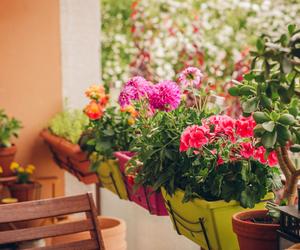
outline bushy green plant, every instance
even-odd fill
[[[81,143],[81,147],[85,150],[91,153],[91,169],[95,171],[98,169],[100,163],[110,159],[114,159],[113,153],[117,151],[124,151],[128,150],[130,142],[132,141],[133,135],[133,127],[131,122],[134,122],[133,118],[129,112],[122,112],[114,107],[106,108],[102,117],[98,119],[92,120],[91,119],[89,127],[86,133],[83,137]]]
[[[53,134],[63,138],[69,141],[74,144],[78,143],[80,138],[84,132],[86,128],[89,123],[89,120],[82,110],[73,110],[65,109],[65,110],[57,114],[50,120],[49,125],[49,129]]]
[[[21,122],[14,118],[9,118],[5,112],[4,110],[0,110],[0,147],[10,147],[11,145],[11,141],[12,137],[18,137],[19,131],[22,127]]]
[[[290,158],[289,150],[293,152],[300,152],[300,125],[299,121],[300,101],[299,99],[300,93],[300,30],[294,25],[288,25],[288,34],[282,34],[279,38],[273,39],[265,35],[257,40],[256,51],[252,52],[253,59],[251,72],[244,76],[244,81],[229,90],[230,94],[240,97],[245,116],[249,116],[252,112],[257,125],[254,130],[255,136],[259,141],[259,145],[263,145],[267,150],[267,154],[275,149],[281,169],[286,178],[286,185],[283,197],[287,199],[289,204],[293,204],[295,200],[298,180],[300,176],[300,171],[293,163]]]

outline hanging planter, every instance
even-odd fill
[[[75,176],[80,181],[87,184],[97,183],[99,180],[96,173],[90,171],[90,162],[88,158],[88,154],[82,151],[78,144],[73,144],[66,140],[60,137],[56,136],[52,134],[47,130],[43,130],[40,135],[45,141],[48,145],[51,152],[54,160],[58,166],[66,170],[71,174]]]
[[[17,151],[17,147],[14,145],[13,145],[9,147],[0,147],[0,165],[2,168],[3,172],[1,175],[1,177],[9,177],[14,175],[12,171],[10,170],[10,166],[11,162],[13,162],[15,155]]]
[[[123,175],[124,181],[127,189],[128,195],[130,200],[149,211],[149,213],[155,215],[164,216],[168,215],[161,192],[156,192],[150,187],[141,186],[135,190],[134,183],[125,174],[125,169],[127,163],[134,154],[134,153],[130,152],[122,151],[120,152],[115,152],[114,154],[118,161],[121,172]]]
[[[176,191],[173,196],[168,195],[165,189],[162,188],[162,193],[166,203],[166,206],[174,226],[178,234],[183,235],[202,247],[208,250],[238,250],[239,248],[237,239],[232,229],[231,223],[232,217],[235,213],[246,210],[240,206],[238,202],[234,201],[226,202],[222,200],[216,201],[208,201],[201,199],[195,199],[186,203],[181,203],[185,193],[181,190]],[[270,192],[262,202],[256,205],[254,209],[262,209],[265,205],[265,201],[273,199],[274,195]]]
[[[98,175],[101,183],[103,187],[118,195],[120,199],[128,200],[128,196],[124,181],[123,180],[122,174],[115,160],[108,160],[106,161],[101,163],[98,169]]]

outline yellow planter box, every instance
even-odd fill
[[[205,249],[216,250],[238,250],[239,248],[237,239],[232,228],[232,216],[236,213],[247,209],[240,206],[237,201],[226,202],[223,200],[210,202],[202,199],[195,199],[192,201],[186,203],[182,203],[184,192],[181,190],[176,191],[173,196],[168,195],[165,189],[162,188],[162,193],[165,200],[167,209],[177,233],[185,236]],[[273,193],[269,193],[262,202],[256,205],[254,209],[263,209],[267,200],[272,200],[274,197]]]
[[[120,199],[128,200],[127,191],[124,183],[123,178],[118,165],[116,161],[114,160],[107,160],[99,165],[98,171],[98,175],[100,180],[103,187],[118,195]]]

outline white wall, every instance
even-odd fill
[[[99,0],[61,0],[61,32],[63,96],[68,97],[70,107],[75,108],[81,108],[88,102],[84,96],[84,91],[91,83],[100,83],[100,60],[99,56],[100,40],[100,7]],[[147,211],[133,203],[126,201],[120,200],[117,196],[106,190],[101,190],[101,194],[102,214],[122,218],[127,222],[127,232],[128,250],[199,250],[199,247],[182,236],[178,236],[172,227],[169,217],[161,217],[149,215]],[[80,183],[72,176],[66,173],[65,178],[65,185],[66,195],[70,195],[93,190],[93,186],[86,186]]]

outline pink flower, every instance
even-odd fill
[[[179,75],[178,80],[179,84],[185,87],[189,86],[199,88],[201,84],[201,81],[203,77],[203,75],[199,69],[195,67],[188,67],[182,71]]]
[[[217,164],[218,165],[220,165],[224,163],[224,161],[220,155],[218,155]]]
[[[119,103],[121,107],[125,107],[129,105],[131,105],[131,101],[134,100],[140,100],[141,98],[149,96],[152,91],[152,87],[153,85],[142,77],[138,76],[136,76],[129,80],[124,86],[119,96]]]
[[[179,106],[181,99],[181,94],[179,86],[174,82],[167,80],[165,80],[153,86],[152,92],[150,93],[149,98],[149,102],[151,107],[155,109],[158,109],[164,111],[170,111],[175,109]]]
[[[253,156],[254,152],[254,148],[251,142],[245,142],[240,144],[241,147],[240,152],[241,156],[247,159],[248,159]]]
[[[254,150],[254,159],[258,160],[259,161],[263,164],[266,164],[267,163],[267,159],[265,159],[265,155],[266,149],[262,146],[259,147]]]
[[[181,152],[186,151],[190,148],[200,148],[204,145],[208,143],[208,137],[209,129],[204,126],[192,125],[194,126],[190,126],[185,129],[181,136],[180,143],[180,150]]]
[[[268,156],[268,163],[270,166],[274,166],[278,164],[278,160],[277,155],[275,151],[272,151]]]
[[[253,130],[256,125],[256,123],[253,118],[252,116],[248,117],[242,117],[236,121],[236,134],[242,137],[243,138],[248,138],[253,136]]]
[[[216,115],[212,116],[207,120],[203,122],[209,126],[213,124],[214,130],[213,132],[218,136],[226,135],[230,140],[231,142],[235,142],[235,120],[232,118],[226,115]]]

